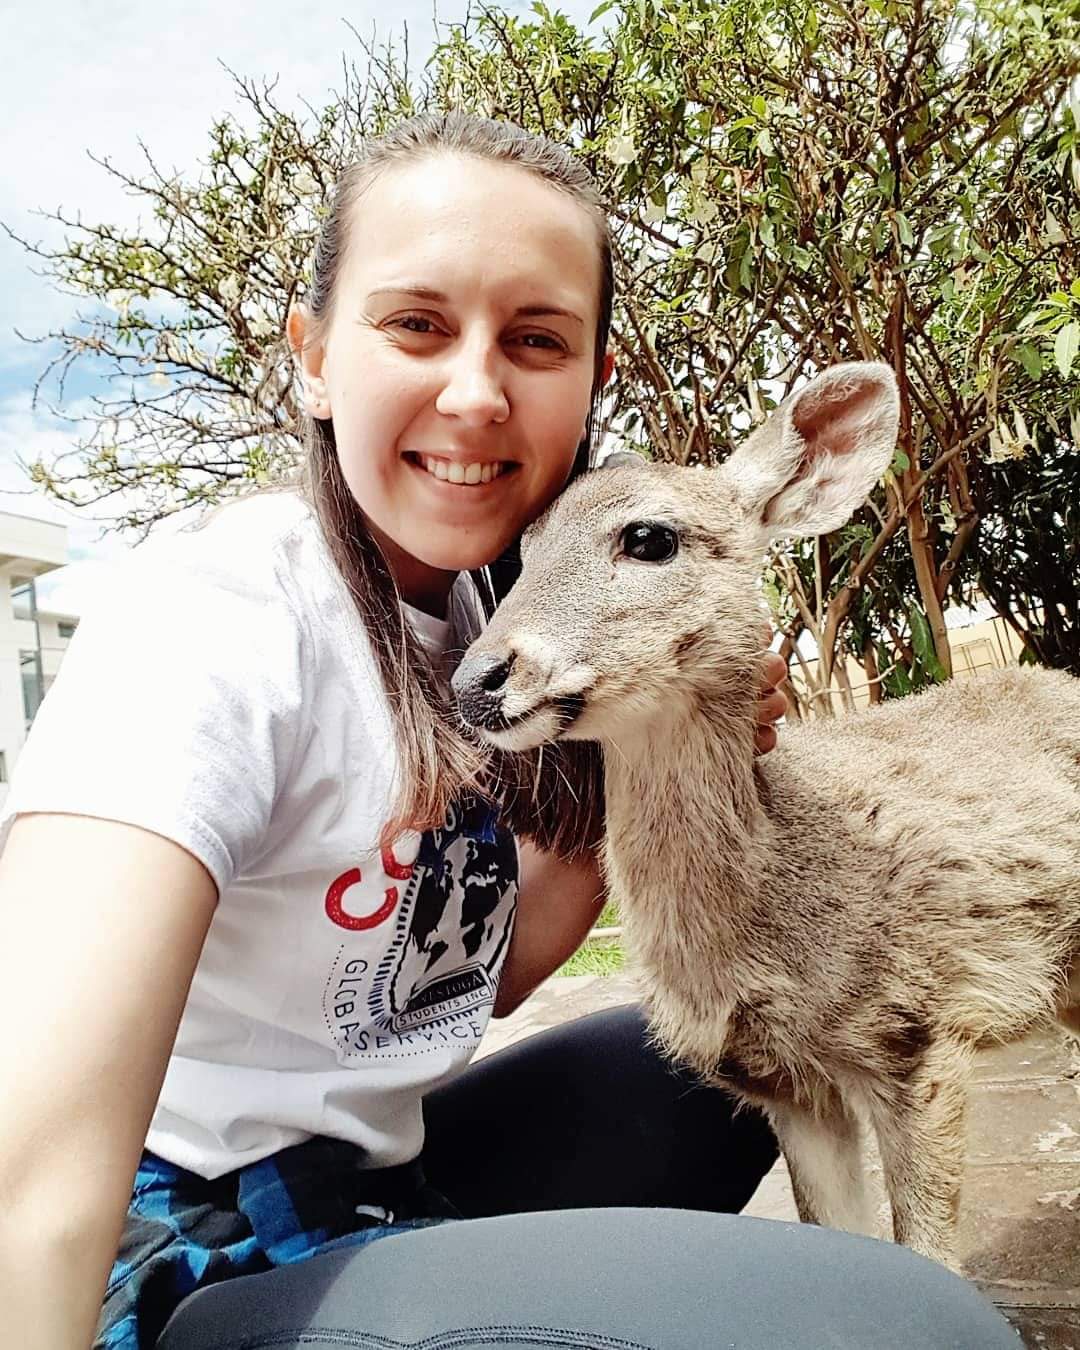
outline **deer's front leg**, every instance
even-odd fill
[[[965,1115],[971,1053],[962,1044],[934,1044],[908,1081],[894,1085],[874,1110],[874,1120],[893,1217],[895,1239],[923,1255],[954,1268],[960,1197],[965,1151]]]
[[[797,1208],[802,1221],[862,1234],[872,1234],[874,1225],[862,1153],[861,1131],[858,1119],[835,1097],[825,1114],[818,1117],[788,1103],[770,1103],[768,1112],[788,1167]]]

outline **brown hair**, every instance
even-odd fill
[[[337,454],[332,420],[304,417],[305,487],[333,558],[366,627],[395,722],[399,768],[398,799],[386,832],[390,837],[404,828],[424,829],[442,823],[452,799],[466,789],[487,791],[499,799],[505,821],[543,846],[570,855],[596,843],[603,813],[599,749],[582,744],[554,746],[527,755],[494,755],[482,749],[468,735],[445,701],[426,652],[406,622],[396,581],[344,479]],[[590,466],[613,299],[612,250],[606,214],[589,173],[565,148],[510,123],[452,113],[409,118],[378,138],[367,139],[358,158],[341,175],[317,240],[306,302],[317,334],[329,321],[341,266],[349,244],[349,219],[357,199],[382,171],[440,153],[454,153],[523,168],[580,203],[595,218],[601,269],[592,402],[584,437],[576,453],[572,475]]]

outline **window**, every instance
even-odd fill
[[[14,617],[19,620],[37,620],[35,583],[33,579],[13,578],[12,582],[11,593]]]
[[[72,622],[58,621],[58,634],[60,638],[69,639],[73,636],[77,626],[77,622]]]
[[[19,653],[22,682],[24,712],[27,729],[30,726],[44,696],[44,683],[39,651],[35,650],[23,650]]]

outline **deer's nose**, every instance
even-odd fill
[[[505,684],[515,659],[515,653],[504,656],[481,654],[464,659],[452,676],[451,685],[462,718],[469,725],[480,728],[495,726],[503,721],[502,707]]]

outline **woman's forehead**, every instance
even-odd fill
[[[410,282],[441,290],[440,283],[515,289],[537,288],[536,303],[543,303],[559,292],[595,310],[600,274],[600,248],[597,224],[590,208],[526,169],[462,155],[442,153],[382,171],[354,203],[348,250],[354,282],[381,287]]]

